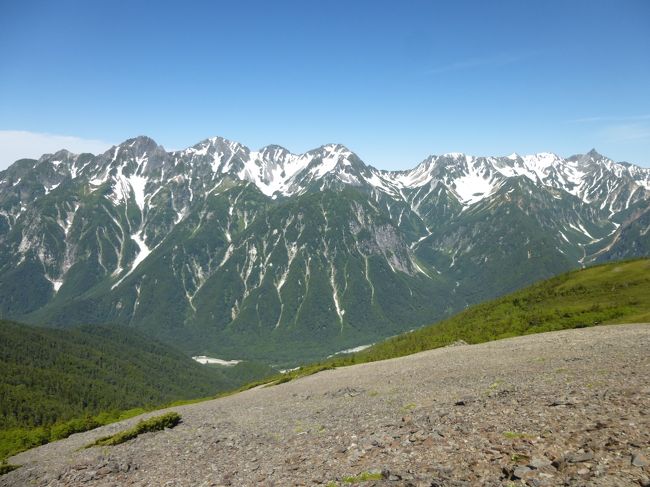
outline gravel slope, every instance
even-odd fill
[[[392,360],[329,371],[278,386],[257,389],[221,399],[175,408],[183,416],[183,423],[171,430],[143,435],[123,445],[78,450],[96,438],[128,427],[139,417],[78,435],[16,455],[11,461],[25,466],[0,478],[0,485],[184,486],[215,485],[348,485],[368,473],[377,478],[362,485],[468,486],[473,485],[529,485],[650,486],[650,325],[616,325],[541,334],[482,344],[449,347]]]

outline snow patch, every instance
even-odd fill
[[[199,363],[204,364],[214,364],[224,366],[234,366],[242,362],[242,360],[226,360],[200,355],[202,356],[193,356],[192,359]]]
[[[348,354],[356,353],[367,349],[371,347],[374,343],[372,344],[362,345],[355,347],[336,352],[335,353],[328,356],[327,358],[329,358],[333,357],[337,355]]]
[[[133,191],[136,202],[141,211],[144,209],[145,203],[145,186],[147,182],[147,178],[140,176],[133,175],[126,179]]]
[[[131,234],[131,239],[135,241],[139,248],[139,251],[131,265],[127,273],[117,282],[110,289],[114,289],[120,284],[137,268],[140,263],[146,259],[146,257],[153,251],[146,244],[144,240],[140,234]]]
[[[454,183],[454,189],[463,203],[468,204],[474,203],[482,199],[493,191],[494,187],[491,182],[478,172],[470,171],[469,173],[457,179]]]
[[[56,183],[49,186],[44,186],[45,193],[46,195],[48,194],[59,186],[62,183],[58,182],[60,183]]]

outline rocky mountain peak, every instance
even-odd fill
[[[283,157],[292,153],[289,150],[282,146],[274,144],[270,144],[259,149],[259,153],[268,155],[271,157],[278,156]]]
[[[127,140],[117,146],[122,150],[127,150],[133,155],[140,156],[146,153],[152,153],[159,150],[164,151],[164,148],[151,138],[147,136],[139,136]],[[107,152],[111,152],[110,148]]]
[[[159,332],[207,352],[220,354],[227,345],[235,359],[251,345],[261,355],[286,349],[286,342],[305,349],[304,357],[323,350],[322,336],[330,352],[380,339],[406,327],[417,326],[465,304],[466,297],[484,298],[508,290],[508,282],[522,283],[604,258],[610,246],[620,255],[637,256],[646,250],[647,225],[638,212],[649,205],[650,170],[585,156],[585,164],[548,153],[513,157],[479,157],[456,153],[431,156],[412,170],[395,172],[375,170],[342,144],[328,144],[298,155],[273,144],[253,151],[236,142],[215,136],[182,151],[167,152],[149,137],[135,137],[98,156],[61,153],[16,164],[0,175],[0,315],[34,317],[34,321],[67,324],[106,320]],[[517,274],[515,280],[498,281],[506,268]],[[24,289],[34,289],[35,300],[24,301]],[[314,330],[325,330],[316,339]]]

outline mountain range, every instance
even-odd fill
[[[150,138],[138,136],[97,155],[61,151],[34,159],[21,159],[0,174],[0,317],[51,326],[113,323],[136,328],[191,353],[285,364],[318,358],[428,324],[478,302],[507,293],[545,277],[593,263],[650,254],[650,169],[613,161],[593,151],[564,159],[549,152],[527,156],[477,157],[456,153],[431,156],[409,171],[386,171],[373,168],[343,145],[327,145],[299,155],[276,145],[255,151],[217,136],[184,150],[168,152]]]

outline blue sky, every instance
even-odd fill
[[[0,168],[20,156],[54,150],[53,146],[97,151],[136,135],[147,134],[169,149],[180,149],[217,134],[256,148],[275,142],[297,153],[331,142],[345,143],[368,163],[384,169],[411,168],[428,155],[456,151],[479,155],[500,155],[549,151],[565,156],[595,149],[614,159],[650,166],[650,2],[645,0],[475,1],[321,1],[153,2],[137,1],[0,1]]]

